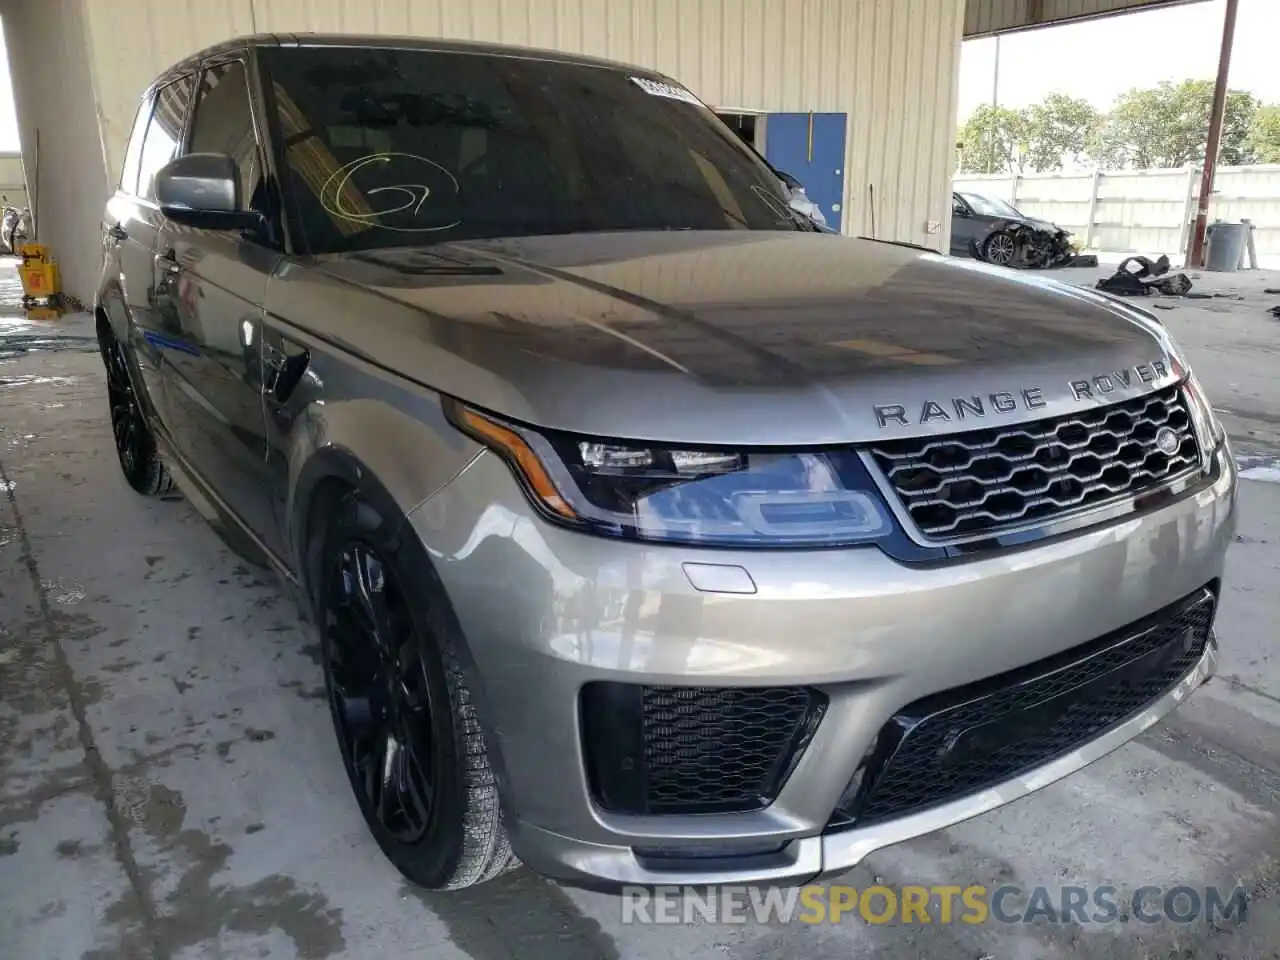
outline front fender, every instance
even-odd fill
[[[460,473],[482,448],[474,441],[457,431],[445,418],[437,397],[418,396],[410,414],[385,398],[316,401],[304,408],[287,437],[284,453],[289,470],[285,508],[287,540],[296,569],[307,575],[308,522],[316,493],[326,481],[336,481],[360,491],[383,516],[401,519]]]
[[[416,508],[455,479],[479,457],[484,448],[455,429],[445,418],[437,396],[420,397],[412,416],[383,399],[357,399],[309,404],[294,431],[289,453],[291,470],[288,501],[289,537],[300,582],[300,595],[310,617],[315,611],[314,585],[322,553],[320,539],[309,532],[313,509],[335,507],[338,503],[324,492],[352,488],[383,517],[397,519],[403,528]],[[477,712],[487,733],[493,730],[493,717],[484,680],[478,671],[467,639],[459,630],[453,640]],[[423,559],[414,565],[429,584],[440,585],[433,568],[433,545],[416,530],[398,528],[390,533],[391,543],[402,543],[409,553]],[[501,785],[507,782],[506,766],[497,738],[490,737],[490,762]],[[458,623],[447,592],[432,597],[453,625]]]

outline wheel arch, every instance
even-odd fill
[[[118,340],[119,336],[112,323],[109,315],[105,307],[100,302],[94,307],[95,329],[100,341],[105,334],[109,333]]]
[[[148,417],[154,420],[156,416],[156,406],[147,384],[138,367],[138,359],[134,354],[133,344],[129,340],[127,327],[123,321],[114,318],[101,300],[94,307],[95,331],[100,349],[104,354],[108,346],[107,336],[115,341],[122,349],[129,376],[134,392]]]
[[[122,343],[127,344],[129,339],[129,313],[118,273],[109,269],[111,258],[106,259],[94,300],[93,311],[98,321],[105,320],[116,339]]]
[[[328,446],[315,452],[300,471],[293,492],[289,530],[292,550],[304,594],[313,606],[323,543],[322,534],[326,519],[346,495],[356,493],[384,517],[395,518],[396,528],[390,533],[393,538],[399,537],[405,518],[414,505],[399,503],[374,471],[353,452],[345,447]]]
[[[346,368],[327,369],[323,354],[312,361],[326,386],[323,402],[308,402],[288,412],[287,419],[277,410],[274,422],[281,432],[272,455],[281,457],[284,485],[282,545],[308,599],[315,581],[316,526],[339,495],[353,489],[386,519],[396,518],[398,536],[407,517],[430,495],[454,478],[478,452],[479,445],[449,425],[436,399],[408,395],[376,396],[382,385],[362,380],[352,383]]]
[[[314,617],[318,605],[317,589],[321,578],[324,547],[323,529],[327,519],[347,495],[355,493],[384,518],[396,517],[396,527],[388,532],[390,541],[398,547],[405,538],[419,538],[407,517],[418,504],[400,504],[375,472],[349,448],[327,447],[315,452],[299,473],[291,515],[292,547],[296,558],[300,592],[308,605],[308,616]],[[494,729],[487,689],[451,601],[434,567],[426,545],[420,542],[408,546],[432,589],[433,597],[450,623],[455,650],[485,734]],[[499,783],[509,782],[499,740],[489,737],[490,760]],[[503,803],[509,802],[504,790]]]

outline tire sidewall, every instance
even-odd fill
[[[137,492],[146,495],[153,495],[163,491],[166,484],[154,437],[146,420],[128,352],[116,338],[99,331],[99,344],[108,379],[108,418],[119,465],[127,483]],[[135,426],[139,434],[139,442],[132,467],[127,466],[123,454],[116,439],[111,393],[112,389],[112,378],[121,374],[127,377],[135,408],[135,415],[141,419]],[[124,368],[120,373],[114,372],[117,363]],[[118,354],[118,359],[112,354]]]
[[[404,518],[387,518],[353,494],[344,499],[325,532],[313,608],[322,651],[322,660],[330,713],[347,777],[368,828],[385,855],[406,875],[425,887],[446,886],[461,862],[467,809],[467,786],[460,758],[464,756],[452,707],[456,693],[445,669],[440,644],[451,642],[446,619],[439,612],[439,589],[429,574],[429,558],[413,536],[394,537]],[[326,611],[327,596],[337,560],[345,547],[359,543],[369,546],[389,569],[403,594],[429,688],[432,757],[433,805],[427,830],[419,840],[408,844],[395,837],[379,823],[353,765],[333,699]]]
[[[990,259],[990,253],[992,242],[999,238],[1007,239],[1011,246],[1017,248],[1012,234],[1008,231],[998,231],[987,238],[984,244],[984,258],[995,265],[1008,267],[1012,265],[1014,250],[1010,251],[1010,260],[999,262]]]

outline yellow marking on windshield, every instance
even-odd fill
[[[305,182],[314,195],[323,203],[324,188],[342,166],[316,131],[305,139],[290,143],[290,139],[312,129],[304,114],[281,85],[277,83],[274,88],[288,154],[288,163]],[[342,209],[371,217],[375,214],[363,194],[347,178],[340,187]],[[349,217],[334,217],[325,204],[336,229],[346,237],[371,229],[372,225],[366,221]]]

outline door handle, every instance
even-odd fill
[[[128,238],[128,234],[118,222],[110,226],[107,230],[107,235],[111,238],[117,241],[123,241]]]
[[[264,389],[279,404],[285,403],[301,381],[309,365],[310,357],[309,351],[305,348],[296,353],[288,354],[265,342],[262,347],[263,353],[263,363],[265,368]]]
[[[270,389],[274,384],[275,380],[283,370],[288,359],[288,355],[265,341],[262,345],[263,362],[267,375],[266,386]]]

